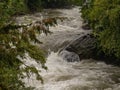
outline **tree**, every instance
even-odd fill
[[[37,63],[41,64],[42,68],[47,69],[47,68],[45,65],[46,59],[45,61],[44,55],[40,48],[36,46],[38,45],[36,44],[42,43],[37,39],[37,35],[42,33],[42,32],[46,34],[46,36],[49,32],[50,34],[49,27],[57,24],[57,19],[63,20],[62,19],[64,18],[52,18],[44,19],[41,21],[36,21],[35,23],[31,23],[27,25],[18,25],[14,23],[14,21],[13,17],[16,13],[20,13],[23,11],[24,11],[21,6],[22,6],[26,5],[24,1],[25,0],[4,0],[0,1],[0,90],[31,90],[30,87],[26,88],[24,84],[20,79],[27,77],[29,77],[30,72],[31,73],[35,73],[36,75],[36,79],[41,80],[42,83],[43,81],[38,71],[35,67],[31,66],[25,65],[25,63],[20,60],[21,57],[21,59],[25,58],[25,53],[28,53],[30,57],[34,59]],[[24,68],[19,67],[24,64]],[[25,73],[26,73],[26,75],[22,74]],[[15,5],[16,7],[13,6]],[[31,43],[32,42],[34,43]]]

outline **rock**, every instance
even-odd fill
[[[77,56],[79,55],[73,52],[71,52],[64,50],[60,52],[59,55],[65,60],[69,62],[79,62],[80,60],[79,56]]]
[[[86,24],[86,23],[82,25],[82,29],[87,30],[91,30],[90,26],[88,25],[90,24]]]
[[[73,52],[77,54],[78,56],[79,54],[80,59],[84,59],[93,58],[97,55],[95,55],[96,53],[96,39],[93,35],[89,34],[85,34],[87,35],[80,36],[77,40],[74,41],[62,50],[61,51],[61,52],[65,50],[69,52]]]

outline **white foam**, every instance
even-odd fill
[[[46,65],[48,68],[48,70],[47,71],[42,69],[42,72],[40,72],[44,80],[44,84],[41,84],[40,81],[35,80],[34,75],[32,75],[32,78],[28,80],[26,80],[26,82],[28,85],[36,87],[36,89],[34,90],[105,90],[110,89],[115,90],[119,90],[119,83],[115,83],[114,78],[112,78],[111,75],[114,77],[117,73],[117,75],[120,74],[119,68],[111,66],[112,65],[106,65],[105,63],[101,62],[98,63],[98,62],[91,59],[92,60],[86,60],[79,62],[68,62],[64,60],[63,59],[63,58],[58,55],[58,53],[51,52],[47,59],[47,61]],[[114,70],[119,70],[119,71],[115,72]],[[88,89],[83,89],[86,88]]]

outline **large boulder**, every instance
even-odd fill
[[[85,34],[87,35],[83,35],[81,36],[66,47],[60,51],[63,52],[65,50],[69,52],[73,52],[77,54],[80,58],[80,59],[84,59],[93,58],[96,56],[96,38],[91,34]]]

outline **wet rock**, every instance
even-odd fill
[[[69,62],[79,62],[80,60],[79,56],[77,56],[79,55],[73,52],[71,52],[64,50],[60,52],[59,55],[65,60]]]
[[[87,30],[91,30],[90,26],[87,24],[83,24],[82,27],[82,29]]]
[[[94,36],[90,34],[86,34],[88,35],[83,35],[78,38],[78,39],[74,41],[62,50],[65,50],[69,52],[73,52],[77,54],[78,56],[79,54],[80,59],[84,59],[93,58],[96,56],[96,40]]]

